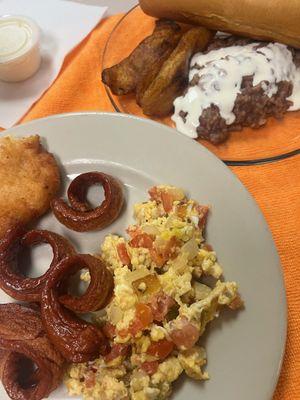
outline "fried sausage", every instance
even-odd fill
[[[80,232],[89,231],[97,229],[101,229],[109,225],[119,216],[124,200],[124,194],[120,183],[113,176],[99,172],[89,172],[77,176],[70,184],[67,195],[70,203],[70,206],[61,198],[54,199],[51,203],[52,210],[57,219],[64,225],[70,229]],[[93,209],[90,208],[86,199],[87,192],[89,187],[96,184],[101,184],[104,189],[105,199],[100,206]]]
[[[60,384],[63,374],[64,359],[49,341],[44,330],[39,312],[30,308],[16,304],[0,304],[0,348],[2,351],[0,363],[0,377],[7,393],[11,399],[18,400],[40,400],[46,397]],[[25,376],[20,377],[20,366],[25,359],[27,368]]]
[[[78,268],[79,260],[80,255],[76,255],[65,258],[55,266],[45,285],[42,293],[41,310],[42,318],[44,326],[50,339],[55,346],[68,361],[77,363],[89,361],[97,358],[99,354],[104,355],[109,352],[109,345],[107,340],[100,329],[93,325],[80,319],[72,312],[63,307],[59,301],[59,294],[57,289],[58,283],[65,279],[70,273],[74,273]]]
[[[44,230],[33,230],[26,233],[24,229],[21,225],[16,225],[14,228],[10,229],[0,242],[0,287],[9,295],[15,299],[21,301],[37,302],[40,301],[41,291],[53,268],[60,260],[67,256],[75,253],[73,246],[63,237],[55,233]],[[27,247],[45,242],[51,246],[53,253],[53,258],[49,267],[45,273],[39,277],[35,278],[25,277],[19,267],[19,258],[22,251]]]

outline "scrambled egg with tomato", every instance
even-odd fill
[[[196,380],[206,380],[210,376],[203,369],[206,363],[206,354],[204,348],[199,345],[200,338],[209,322],[218,316],[221,309],[227,306],[233,309],[239,308],[242,304],[236,282],[222,282],[222,269],[211,246],[205,243],[203,235],[209,208],[186,198],[185,193],[181,190],[172,186],[159,186],[149,189],[150,201],[134,205],[135,224],[128,227],[127,231],[128,239],[113,234],[106,237],[101,248],[101,256],[113,273],[115,286],[113,299],[106,309],[94,315],[94,322],[102,327],[104,333],[110,340],[111,350],[108,355],[88,363],[74,364],[70,366],[65,379],[69,394],[82,396],[86,400],[98,399],[105,400],[165,400],[171,395],[171,384],[183,373]],[[208,286],[202,281],[205,276],[212,276],[213,285]],[[84,272],[82,279],[88,281],[90,276]]]

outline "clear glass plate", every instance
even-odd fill
[[[275,161],[289,157],[300,153],[300,112],[288,112],[282,120],[270,118],[266,126],[259,129],[244,128],[241,132],[232,132],[229,139],[225,143],[218,145],[214,145],[206,140],[197,140],[229,165],[250,165]],[[143,13],[138,4],[122,17],[111,33],[105,46],[103,57],[103,68],[110,67],[127,57],[144,38],[151,34],[154,28],[155,19]],[[149,119],[142,111],[135,101],[135,95],[116,96],[106,87],[107,94],[115,111]],[[175,128],[174,124],[170,117],[164,118],[151,118],[157,121]]]

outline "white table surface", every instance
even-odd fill
[[[108,8],[107,15],[110,15],[115,14],[121,12],[127,11],[131,8],[138,3],[138,0],[68,0],[71,1],[76,1],[81,3],[94,5],[107,6]]]

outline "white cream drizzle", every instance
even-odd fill
[[[200,125],[199,118],[204,110],[212,105],[219,107],[221,117],[225,119],[227,125],[231,125],[235,120],[235,116],[232,112],[237,95],[241,92],[242,77],[253,75],[253,85],[257,86],[260,82],[264,82],[263,88],[269,97],[277,93],[279,81],[291,81],[294,87],[292,95],[287,99],[294,103],[289,109],[291,111],[300,109],[300,68],[296,68],[291,51],[284,45],[277,43],[270,43],[263,47],[256,49],[259,43],[252,43],[244,46],[232,46],[211,51],[207,54],[197,53],[191,60],[189,76],[190,83],[196,74],[200,76],[199,82],[194,86],[189,87],[186,94],[175,99],[174,104],[175,109],[172,119],[175,123],[178,130],[190,137],[195,139],[198,135],[196,129]],[[185,120],[179,115],[180,111],[187,113]]]

